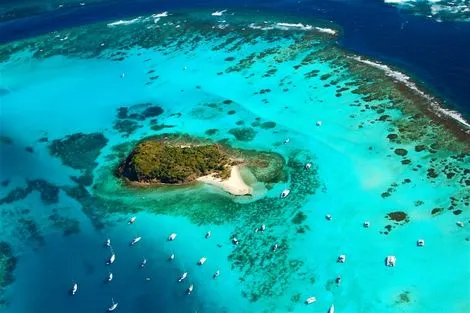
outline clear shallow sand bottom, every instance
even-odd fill
[[[75,185],[68,176],[80,174],[50,155],[46,144],[37,141],[45,136],[51,141],[75,133],[102,132],[109,141],[97,161],[93,194],[99,198],[98,206],[125,206],[129,213],[101,215],[105,228],[96,230],[77,202],[61,189],[57,203],[45,204],[35,190],[24,199],[0,205],[4,216],[1,223],[1,239],[12,244],[18,259],[14,283],[4,290],[4,296],[11,303],[6,312],[85,312],[101,312],[110,304],[112,296],[119,304],[119,312],[325,312],[333,302],[338,312],[464,312],[470,310],[468,222],[463,229],[456,226],[456,220],[469,221],[468,207],[459,203],[462,213],[458,216],[447,210],[450,195],[462,198],[469,193],[458,181],[440,176],[432,181],[425,176],[432,154],[428,152],[414,152],[414,143],[396,145],[385,138],[394,128],[389,121],[378,122],[376,112],[361,109],[366,105],[360,95],[345,91],[340,95],[319,75],[332,74],[328,81],[338,79],[329,64],[318,58],[305,70],[293,70],[303,56],[282,62],[261,58],[240,72],[218,74],[248,55],[287,44],[287,39],[241,43],[239,51],[211,50],[224,39],[214,38],[205,39],[202,31],[202,39],[196,48],[182,47],[159,51],[133,47],[123,61],[57,56],[38,61],[25,52],[20,58],[1,63],[2,113],[2,134],[13,142],[1,144],[1,179],[11,181],[0,189],[0,196],[4,197],[17,187],[23,188],[27,180],[43,179],[57,186]],[[110,162],[106,157],[115,145],[160,132],[151,129],[150,120],[138,121],[139,127],[128,138],[113,128],[118,107],[129,106],[131,112],[141,110],[145,103],[159,104],[165,112],[156,118],[158,124],[173,125],[163,130],[203,136],[208,129],[218,129],[212,139],[228,138],[234,147],[273,151],[301,164],[311,160],[317,170],[306,172],[300,167],[290,166],[291,180],[268,191],[266,207],[248,198],[233,198],[212,187],[203,185],[179,190],[138,191],[122,188],[109,173]],[[48,220],[53,208],[62,215],[80,221],[80,233],[66,236]],[[395,225],[384,216],[392,211],[406,211],[409,221],[393,228],[389,234],[383,234],[386,225]],[[107,237],[111,237],[117,256],[116,264],[108,267],[104,264],[109,252],[102,244]],[[399,146],[408,150],[407,158],[422,166],[415,171],[392,151]],[[34,221],[39,230],[25,230],[18,221],[24,208],[32,210],[23,216]],[[250,126],[257,134],[236,139],[230,129]],[[397,266],[389,269],[383,265],[386,255],[397,255]],[[80,288],[76,298],[66,295],[73,281],[79,281]],[[286,200],[278,199],[279,192],[291,185],[297,186]],[[236,209],[227,223],[211,225],[211,218],[224,217]],[[126,225],[133,209],[143,209],[134,225]],[[291,221],[300,210],[307,218],[298,225]],[[187,281],[177,285],[176,280],[183,270],[189,272]],[[108,285],[102,283],[110,268],[116,278]],[[135,236],[143,236],[142,242],[132,248],[127,244]],[[195,283],[195,292],[189,297],[184,294],[189,283]],[[308,296],[317,296],[317,302],[307,307],[303,302]],[[320,72],[309,80],[302,74],[314,68]],[[402,117],[398,110],[386,110],[391,119]],[[445,208],[443,215],[431,216],[432,208]],[[339,265],[335,259],[341,254],[347,254],[347,262]],[[235,232],[240,241],[238,246],[231,245],[230,238]],[[208,262],[200,267],[195,264],[201,256],[207,256]],[[171,231],[179,234],[174,242],[165,241]],[[276,122],[274,128],[255,126],[268,121]],[[426,239],[426,247],[416,248],[416,239]],[[254,231],[262,222],[268,226],[264,233]],[[144,256],[149,261],[144,269],[138,269]],[[338,275],[343,277],[340,287],[332,282]],[[216,269],[222,272],[218,280],[211,279]],[[171,263],[166,259],[173,251],[177,258]],[[372,224],[367,230],[361,226],[366,219]],[[441,152],[436,157],[446,159],[450,153]],[[210,228],[213,237],[205,240],[204,235]],[[270,251],[273,243],[279,243],[278,251]],[[42,234],[44,243],[30,233]],[[294,180],[300,176],[309,187]],[[321,127],[314,126],[317,120],[324,121]],[[326,214],[332,214],[332,221],[325,220]],[[241,264],[233,260],[248,257]],[[24,150],[28,146],[33,147],[33,153]],[[275,67],[277,71],[261,77]]]

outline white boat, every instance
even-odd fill
[[[305,164],[305,169],[308,170],[311,168],[312,164],[312,163],[309,162]]]
[[[346,260],[346,255],[342,254],[343,255],[338,256],[337,261],[339,263],[344,263]]]
[[[425,241],[423,239],[419,239],[417,242],[417,246],[419,247],[423,247],[425,245]]]
[[[71,294],[74,295],[75,295],[78,290],[78,284],[76,283],[75,282],[71,290]]]
[[[335,283],[339,285],[341,282],[341,278],[342,280],[341,276],[337,276],[335,280]]]
[[[194,287],[193,284],[191,284],[188,289],[187,292],[187,293],[189,296],[192,292]]]
[[[274,244],[272,247],[272,251],[276,251],[278,247],[278,244]]]
[[[178,282],[180,282],[187,278],[187,274],[189,273],[185,272],[184,272],[178,280]]]
[[[322,121],[320,120],[316,122],[316,126],[320,126],[318,127],[322,126]]]
[[[173,254],[171,254],[168,259],[169,261],[173,261],[175,257],[175,255]]]
[[[232,243],[236,245],[238,245],[239,242],[237,238],[235,237],[232,238]]]
[[[324,217],[329,221],[333,220],[332,219],[332,216],[329,214],[328,214]]]
[[[261,231],[265,231],[266,227],[265,224],[262,224],[259,230]]]
[[[213,278],[215,279],[220,276],[220,271],[218,270],[213,274]]]
[[[113,264],[115,262],[115,258],[116,258],[115,254],[113,253],[108,260],[107,264]]]
[[[145,258],[144,258],[140,265],[141,269],[142,268],[146,265],[147,261]]]
[[[206,240],[207,239],[211,237],[211,231],[208,231],[205,236]]]
[[[111,240],[108,238],[105,242],[105,246],[110,247],[111,245]]]
[[[176,233],[173,233],[169,235],[168,240],[168,241],[172,241],[175,240],[175,239],[177,235]]]
[[[199,265],[203,265],[206,261],[207,260],[206,257],[202,257],[198,262],[197,264]]]
[[[114,274],[110,273],[109,272],[108,279],[107,278],[108,282],[112,281],[113,277],[113,275]]]
[[[305,302],[307,304],[311,304],[315,302],[316,302],[316,297],[312,297],[314,296],[307,298]]]
[[[108,311],[112,311],[116,310],[117,306],[118,308],[118,303],[113,301],[115,300],[113,298],[112,300],[112,304],[108,309]]]
[[[365,228],[369,228],[370,224],[370,222],[369,221],[365,221],[363,224],[364,229]]]
[[[460,227],[464,227],[464,223],[462,221],[458,221],[457,220],[456,225]]]
[[[335,308],[333,304],[332,304],[329,309],[328,312],[329,313],[334,313],[335,312]]]
[[[128,222],[128,224],[133,224],[136,220],[136,216],[134,216],[130,218]]]
[[[396,257],[394,256],[387,256],[386,259],[386,266],[390,267],[394,267],[396,263]]]
[[[281,198],[285,198],[289,195],[290,191],[289,189],[286,189],[282,191],[280,195]]]
[[[288,138],[286,138],[284,142],[284,144],[285,144],[289,143],[290,139]]]
[[[131,241],[130,245],[134,245],[139,242],[142,238],[143,237],[137,237],[135,238]]]

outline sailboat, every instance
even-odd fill
[[[115,300],[112,298],[112,304],[108,309],[108,311],[112,311],[116,310],[116,309],[118,305],[118,303],[113,301]]]
[[[113,277],[113,274],[110,272],[107,279],[108,282],[112,281]]]
[[[332,304],[329,309],[328,312],[329,313],[334,313],[335,312],[335,308],[333,304]]]

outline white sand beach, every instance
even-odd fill
[[[231,174],[229,178],[223,180],[220,178],[214,177],[214,175],[208,175],[201,177],[197,179],[198,181],[216,186],[235,196],[252,195],[253,189],[244,182],[241,176],[240,172],[240,168],[237,166],[232,166],[231,170]]]

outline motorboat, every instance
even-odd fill
[[[332,219],[332,216],[329,214],[328,214],[324,217],[329,221],[333,220]]]
[[[282,191],[280,195],[281,198],[285,198],[289,195],[290,191],[289,189],[286,189]]]
[[[232,243],[236,245],[238,245],[239,242],[237,238],[235,237],[232,238]]]
[[[192,283],[188,288],[187,293],[189,296],[192,292],[194,287]]]
[[[113,253],[109,258],[107,262],[107,264],[113,264],[115,262],[115,258],[116,258],[115,254]]]
[[[175,257],[175,255],[173,254],[171,254],[168,259],[169,261],[173,261]]]
[[[365,228],[369,228],[370,224],[370,222],[369,221],[365,221],[363,224],[364,229]]]
[[[111,240],[108,238],[105,242],[105,246],[110,247],[111,245]]]
[[[328,312],[329,313],[334,313],[335,312],[335,308],[333,304],[332,304],[329,309]]]
[[[108,276],[107,282],[108,280],[108,282],[112,281],[113,277],[113,274],[110,272]]]
[[[343,255],[338,256],[337,261],[339,263],[344,263],[346,260],[346,255],[342,254]]]
[[[71,290],[71,294],[74,295],[77,293],[78,289],[78,285],[77,283],[73,283],[75,284],[73,285]]]
[[[215,279],[220,276],[220,271],[218,270],[213,274],[213,278]]]
[[[137,237],[133,239],[130,244],[131,246],[136,244],[143,238],[141,237]]]
[[[464,227],[464,223],[462,221],[458,221],[457,220],[456,225],[460,227]]]
[[[305,169],[308,170],[311,168],[312,164],[312,163],[309,162],[305,164]]]
[[[202,257],[198,262],[197,264],[199,265],[203,265],[206,261],[207,260],[206,257]]]
[[[266,227],[265,224],[262,224],[260,228],[258,229],[261,231],[265,231]]]
[[[278,244],[274,244],[272,247],[272,251],[276,251],[278,247]]]
[[[386,266],[390,267],[394,267],[396,263],[396,257],[394,256],[387,256],[386,259]]]
[[[134,216],[130,218],[128,222],[128,224],[133,224],[136,220],[136,216]]]
[[[172,241],[175,240],[175,239],[177,235],[176,233],[173,233],[169,235],[168,240],[168,241]]]
[[[423,247],[425,245],[425,241],[423,239],[419,239],[417,242],[417,246],[419,247]]]
[[[307,304],[311,304],[315,302],[316,302],[316,297],[312,297],[314,296],[307,298],[305,302]]]
[[[108,309],[108,311],[112,311],[116,310],[117,306],[118,308],[118,303],[113,301],[115,300],[113,298],[112,300],[112,304]]]
[[[144,258],[141,263],[140,266],[142,268],[146,265],[147,261],[145,258]]]
[[[180,277],[178,280],[178,282],[180,282],[187,278],[188,273],[186,272],[184,272]]]
[[[319,120],[316,122],[316,126],[320,127],[321,125],[322,127],[322,122],[323,121]]]
[[[289,143],[290,139],[288,138],[287,137],[284,141],[284,145],[285,144]]]
[[[207,239],[211,237],[211,231],[208,231],[205,236],[206,240]]]

